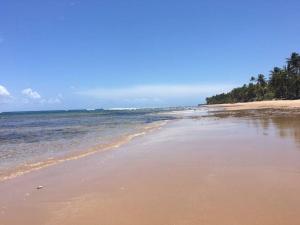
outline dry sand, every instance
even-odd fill
[[[237,110],[266,109],[300,109],[300,100],[275,100],[271,101],[263,101],[253,102],[243,103],[225,104],[221,104],[209,105],[208,107],[212,109],[222,109],[230,111],[231,110]]]
[[[293,225],[300,224],[300,117],[248,118],[231,117],[214,117],[195,119],[183,119],[170,123],[161,129],[132,141],[116,150],[99,153],[80,159],[63,163],[37,171],[0,183],[0,225],[62,225],[88,225],[92,224],[115,225],[263,225]],[[41,189],[35,189],[40,185],[45,186]]]

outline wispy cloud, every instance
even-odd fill
[[[214,85],[206,84],[193,84],[183,85],[141,85],[129,87],[121,88],[98,88],[85,90],[76,92],[78,94],[84,96],[96,98],[106,100],[116,100],[137,101],[144,101],[148,100],[155,101],[163,101],[169,99],[173,99],[180,98],[180,99],[192,97],[194,98],[198,98],[217,93],[221,92],[225,92],[231,89],[235,85],[223,84],[212,84]]]
[[[22,90],[22,94],[26,97],[32,99],[41,99],[41,95],[36,91],[35,91],[30,88],[25,88],[27,89]]]
[[[233,87],[235,85],[227,85],[221,84],[223,85],[145,85],[135,86],[123,88],[102,88],[90,89],[82,91],[77,92],[78,94],[93,97],[107,99],[132,98],[158,98],[181,97],[186,97],[198,95],[208,94],[210,93],[226,91]]]

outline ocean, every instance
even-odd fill
[[[73,159],[115,147],[127,142],[134,137],[145,133],[150,130],[160,126],[165,121],[176,119],[175,115],[164,113],[176,110],[180,110],[180,108],[172,109],[169,108],[165,109],[146,109],[102,110],[81,110],[59,111],[21,112],[0,113],[0,181],[15,177],[19,175],[67,160]]]

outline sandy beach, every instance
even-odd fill
[[[243,110],[262,109],[299,109],[300,107],[300,100],[274,100],[272,101],[263,101],[249,102],[243,103],[225,104],[221,104],[209,105],[208,107],[211,109],[218,109],[230,111],[231,110]]]
[[[111,151],[101,152],[76,160],[69,161],[26,174],[0,183],[0,225],[6,225],[55,225],[67,224],[74,225],[86,224],[125,225],[232,225],[283,225],[300,224],[300,121],[298,115],[285,115],[259,116],[239,116],[225,113],[221,116],[187,117],[170,122],[161,128],[142,136],[137,137],[127,144]],[[244,104],[236,107],[245,107]],[[37,189],[40,184],[43,188]]]

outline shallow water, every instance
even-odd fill
[[[12,173],[15,168],[19,168],[18,172],[37,166],[42,166],[45,161],[52,162],[57,158],[61,158],[86,152],[92,149],[103,147],[140,132],[147,126],[155,122],[173,119],[175,117],[160,113],[170,111],[170,109],[141,109],[139,110],[121,110],[69,111],[52,111],[34,112],[0,113],[0,180],[6,173]]]

